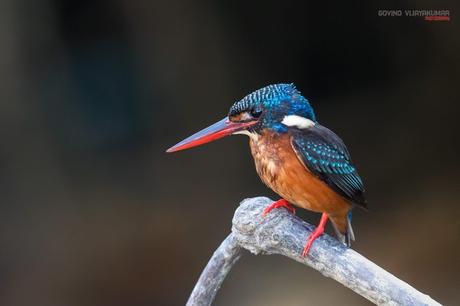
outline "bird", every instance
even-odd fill
[[[274,209],[283,207],[295,214],[295,207],[321,213],[321,218],[319,224],[308,237],[301,255],[305,258],[316,239],[323,234],[328,220],[332,223],[338,240],[350,248],[355,236],[351,225],[352,211],[356,206],[367,210],[367,204],[363,182],[352,161],[348,150],[341,138],[328,128],[320,124],[310,103],[292,83],[281,83],[266,86],[251,93],[233,104],[225,118],[181,141],[167,150],[169,153],[191,148],[231,135],[247,135],[256,170],[263,183],[278,194],[281,198],[265,208],[261,216],[265,216]]]

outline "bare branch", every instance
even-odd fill
[[[228,273],[241,256],[242,252],[242,249],[239,245],[234,235],[231,233],[221,244],[215,252],[204,269],[187,302],[186,306],[205,305],[211,305],[218,290],[220,289],[221,285]]]
[[[276,209],[270,212],[266,217],[262,218],[261,214],[264,208],[274,201],[267,198],[259,197],[244,200],[236,211],[233,220],[232,232],[216,251],[201,276],[189,300],[187,305],[210,305],[223,280],[233,265],[241,255],[240,246],[255,254],[279,254],[290,258],[321,272],[324,276],[332,278],[374,303],[380,305],[440,305],[439,303],[409,285],[378,266],[353,250],[344,246],[335,239],[325,234],[318,238],[306,258],[300,257],[304,244],[313,227],[284,209]]]

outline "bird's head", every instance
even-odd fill
[[[277,133],[286,133],[289,128],[298,128],[302,129],[315,125],[316,121],[315,115],[313,110],[307,99],[303,97],[293,84],[273,84],[255,91],[233,104],[229,112],[227,117],[185,139],[174,146],[167,150],[167,152],[173,152],[186,149],[210,142],[229,135],[240,134],[245,134],[251,137],[256,137],[265,130]]]

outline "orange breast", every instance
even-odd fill
[[[251,151],[254,158],[257,171],[263,182],[269,187],[283,198],[295,205],[302,208],[318,212],[325,212],[334,217],[334,215],[341,218],[347,214],[351,206],[350,202],[334,191],[324,182],[308,170],[298,158],[292,147],[289,134],[278,134],[265,132],[256,139],[252,138],[250,142]]]

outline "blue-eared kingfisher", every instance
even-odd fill
[[[255,91],[232,105],[227,117],[200,131],[171,147],[167,152],[173,152],[190,148],[216,140],[228,135],[242,134],[249,136],[249,141],[257,172],[263,182],[282,198],[264,209],[263,216],[275,208],[284,207],[295,214],[294,206],[313,211],[322,213],[321,220],[318,226],[308,237],[302,255],[306,256],[314,240],[322,234],[328,219],[330,219],[339,240],[348,246],[354,241],[354,234],[351,225],[351,212],[355,206],[366,208],[363,183],[344,143],[336,134],[318,122],[313,109],[308,100],[291,84],[273,84]]]

